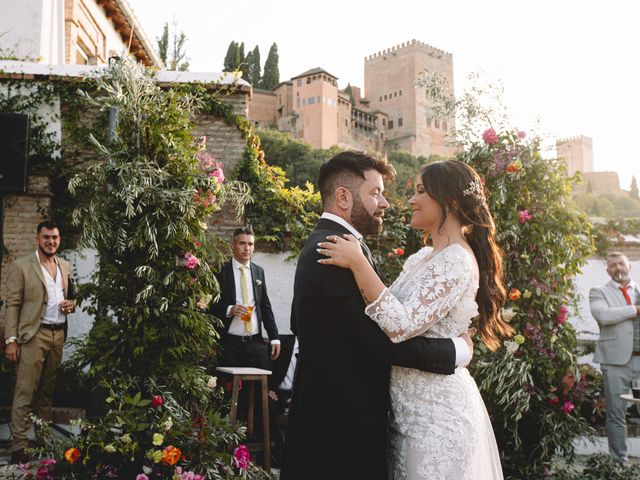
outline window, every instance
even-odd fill
[[[382,121],[382,125],[385,126],[386,126],[386,121],[383,117]]]
[[[317,103],[320,104],[321,102],[321,97],[319,94],[317,97]]]
[[[282,95],[278,95],[278,102],[280,106],[282,103]]]
[[[432,124],[432,120],[431,116],[428,115],[426,120],[427,122],[427,127],[429,127],[430,128]]]
[[[311,105],[315,103],[315,98],[316,97],[312,96],[308,98],[308,105]]]
[[[345,119],[345,126],[349,127],[348,126],[348,119]]]
[[[297,85],[299,88],[302,84],[302,79],[298,79],[297,81]]]
[[[393,129],[394,125],[393,124],[393,120],[389,120],[388,125],[388,129]]]
[[[402,96],[402,90],[399,91],[399,96]]]
[[[399,118],[398,121],[398,127],[402,127],[403,125],[403,118]]]
[[[384,96],[384,100],[387,100],[387,96],[386,93]]]
[[[300,98],[295,99],[297,100],[296,102],[297,108],[300,108]]]
[[[381,101],[382,103],[383,98],[381,95],[379,98],[380,103]]]
[[[443,120],[442,125],[443,130],[446,131],[447,131],[448,127],[446,120]]]
[[[436,119],[434,122],[434,127],[436,128],[440,128],[440,121]]]
[[[398,96],[396,91],[395,93],[394,91],[394,97],[397,97]]]

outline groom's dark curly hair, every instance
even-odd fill
[[[364,152],[352,151],[345,151],[334,156],[322,165],[319,172],[318,183],[320,193],[323,205],[325,207],[333,202],[335,190],[339,187],[344,187],[355,193],[360,183],[365,180],[365,172],[369,170],[377,170],[387,182],[394,178],[396,173],[394,167],[387,162],[386,158],[376,158]]]

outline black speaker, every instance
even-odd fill
[[[28,115],[15,113],[0,112],[0,192],[12,192],[16,193],[20,192],[24,193],[27,189],[27,177],[29,142],[29,128],[30,124]]]

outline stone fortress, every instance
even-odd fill
[[[574,187],[574,191],[579,192],[587,191],[596,194],[606,194],[621,195],[624,193],[620,186],[619,176],[617,172],[609,171],[594,171],[593,158],[593,143],[592,139],[583,135],[561,139],[556,139],[556,144],[557,158],[566,162],[568,175],[573,175],[577,172],[580,172],[582,179],[582,183]]]
[[[438,73],[447,80],[449,87],[453,92],[453,55],[414,39],[396,46],[368,56],[364,60],[365,98],[360,87],[353,86],[339,91],[336,77],[323,68],[313,68],[279,84],[273,91],[254,89],[249,105],[249,120],[258,126],[271,127],[290,133],[314,147],[326,149],[334,145],[354,149],[384,152],[390,149],[400,149],[415,155],[430,155],[451,156],[456,152],[445,143],[447,133],[454,125],[454,119],[435,119],[423,88],[416,87],[416,78],[425,71]]]

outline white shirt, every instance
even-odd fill
[[[297,356],[299,352],[299,347],[298,340],[296,337],[295,340],[291,358],[286,374],[278,389],[288,391],[292,390],[294,376],[297,359]]]
[[[39,253],[37,250],[35,253],[41,268],[45,282],[45,285],[47,293],[47,301],[44,316],[41,323],[44,324],[60,324],[65,322],[65,316],[60,310],[60,304],[64,299],[64,291],[62,279],[62,273],[58,264],[57,261],[55,262],[56,268],[55,280],[46,268],[40,263]]]
[[[244,264],[237,261],[234,256],[231,260],[234,277],[235,289],[236,295],[235,304],[240,305],[244,305],[242,294],[240,267],[245,268],[245,274],[248,298],[248,305],[254,306],[251,322],[252,328],[251,332],[245,331],[245,322],[238,316],[234,316],[229,327],[228,333],[234,335],[242,336],[259,334],[259,331],[255,298],[251,271],[250,267],[250,263]],[[233,305],[229,305],[227,309],[226,315],[230,317],[230,311]],[[271,340],[270,344],[280,344],[280,340]]]
[[[472,355],[466,341],[459,337],[450,338],[454,344],[456,355],[456,366],[461,367],[466,365],[470,362]],[[323,212],[320,218],[331,220],[343,226],[359,240],[364,237],[350,224],[343,218],[328,212]]]

